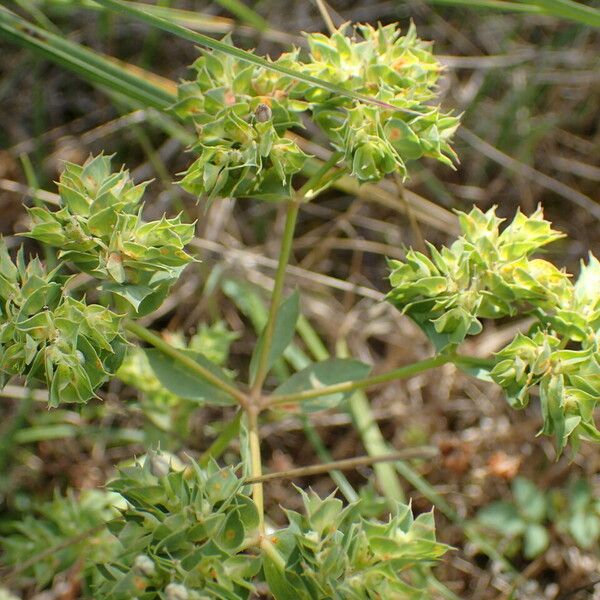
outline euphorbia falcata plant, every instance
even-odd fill
[[[298,50],[259,64],[230,53],[205,50],[193,66],[193,80],[183,83],[171,112],[195,128],[194,160],[179,183],[206,204],[224,197],[249,198],[285,204],[287,213],[267,322],[255,344],[245,382],[236,381],[230,371],[212,361],[202,349],[177,346],[142,326],[138,319],[159,307],[192,257],[185,251],[195,229],[178,217],[147,222],[142,216],[144,185],[133,185],[126,170],[114,171],[109,157],[100,155],[81,165],[67,164],[59,183],[60,208],[30,208],[32,226],[28,236],[58,250],[59,265],[48,272],[37,258],[28,262],[21,250],[14,263],[4,245],[0,250],[0,372],[3,382],[16,375],[48,387],[50,406],[89,401],[118,368],[136,338],[152,347],[146,351],[151,370],[167,393],[211,405],[238,405],[238,416],[226,430],[240,435],[241,471],[209,461],[182,463],[166,454],[151,451],[144,460],[122,468],[109,487],[120,499],[105,531],[106,504],[100,504],[97,513],[104,553],[94,552],[84,569],[92,598],[246,599],[258,588],[278,599],[432,598],[428,569],[448,548],[436,541],[432,512],[414,518],[410,507],[399,503],[386,523],[363,517],[361,506],[301,491],[303,514],[287,511],[288,526],[277,530],[264,510],[259,420],[269,410],[315,411],[334,408],[355,391],[452,363],[498,382],[515,408],[525,407],[532,392],[539,393],[545,433],[555,434],[559,452],[570,440],[599,440],[592,413],[600,394],[600,263],[591,256],[574,284],[565,272],[535,255],[543,246],[561,237],[538,211],[528,217],[520,213],[504,229],[494,211],[459,213],[462,235],[448,248],[408,252],[405,261],[391,261],[389,301],[420,325],[436,350],[431,358],[372,376],[370,366],[353,359],[334,358],[311,364],[274,388],[268,374],[293,339],[301,307],[297,291],[284,298],[285,278],[298,212],[344,174],[362,182],[379,180],[391,173],[406,177],[411,160],[427,157],[451,164],[455,154],[448,143],[459,121],[435,106],[435,90],[442,68],[412,28],[403,36],[396,25],[344,27],[330,35],[310,34],[308,55]],[[533,316],[535,324],[489,360],[464,356],[457,349],[467,336],[478,335],[487,319],[511,318]],[[331,143],[331,155],[305,177],[309,159],[292,134],[310,120]],[[10,543],[9,559],[19,563],[30,533],[25,529]],[[97,283],[90,300],[72,280],[78,271]],[[126,379],[135,382],[135,362],[128,361]]]

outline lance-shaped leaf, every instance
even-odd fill
[[[235,403],[231,396],[209,382],[198,374],[183,366],[176,360],[164,354],[158,350],[153,348],[145,350],[152,369],[163,386],[174,394],[182,398],[214,405],[230,405]],[[230,377],[220,368],[200,353],[189,350],[180,350],[214,375],[225,382],[231,383]]]
[[[357,360],[349,359],[332,358],[321,362],[312,364],[293,375],[274,391],[274,395],[282,395],[329,386],[340,383],[353,381],[367,377],[371,370],[370,366]],[[321,410],[334,407],[353,392],[339,392],[334,394],[325,395],[314,400],[302,402],[303,410],[310,411]]]
[[[299,316],[300,304],[300,299],[299,292],[296,290],[287,298],[280,305],[275,323],[267,360],[267,371],[271,368],[275,362],[283,353],[292,340],[294,336],[296,325]],[[263,330],[257,342],[251,358],[250,369],[250,381],[253,382],[257,374],[259,359],[263,351],[263,347],[265,343],[265,330]]]

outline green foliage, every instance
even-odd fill
[[[0,387],[11,377],[17,375],[25,376],[28,382],[40,381],[48,385],[50,406],[58,406],[60,402],[85,402],[94,396],[95,390],[113,374],[121,361],[125,350],[125,342],[120,333],[120,317],[108,308],[75,300],[65,295],[63,289],[67,279],[58,275],[57,269],[48,273],[37,258],[25,263],[24,252],[20,251],[15,265],[2,242],[0,248],[0,375]]]
[[[141,347],[130,347],[116,375],[120,379],[140,392],[140,406],[149,423],[155,428],[154,432],[148,431],[154,443],[160,441],[162,449],[168,449],[173,443],[173,437],[184,441],[189,435],[191,414],[198,408],[198,402],[187,399],[170,391],[163,385],[150,364],[146,353]],[[170,333],[169,340],[175,347],[202,354],[207,360],[221,366],[227,361],[230,343],[237,338],[237,334],[229,330],[221,320],[212,325],[202,324],[197,332],[188,340],[179,332]],[[198,394],[195,389],[193,395]]]
[[[173,436],[179,439],[186,439],[189,435],[189,423],[192,412],[197,408],[196,404],[185,400],[174,394],[164,387],[156,376],[143,349],[136,347],[131,347],[128,351],[124,360],[116,375],[122,381],[138,390],[140,407],[147,420],[146,430],[154,441],[159,441],[163,449],[170,449],[173,445]]]
[[[588,551],[598,544],[600,537],[600,501],[588,483],[581,479],[574,480],[566,489],[560,488],[543,491],[539,489],[528,479],[518,476],[512,483],[512,499],[507,501],[498,501],[484,507],[477,513],[477,522],[499,539],[506,545],[507,554],[511,556],[521,551],[526,559],[535,559],[548,548],[551,538],[551,526],[570,537],[578,547]]]
[[[600,278],[600,263],[591,255],[587,265],[582,265],[579,277],[574,285],[567,274],[546,260],[531,256],[545,245],[562,237],[543,217],[541,208],[528,218],[519,212],[510,225],[500,232],[501,221],[492,209],[485,213],[476,208],[468,214],[459,213],[462,235],[450,247],[439,251],[430,245],[431,259],[420,252],[408,251],[406,262],[390,261],[392,290],[388,296],[389,300],[416,321],[440,349],[459,345],[467,336],[480,333],[483,320],[529,315],[536,319],[528,335],[520,334],[496,355],[496,363],[491,373],[492,378],[503,387],[512,406],[520,409],[528,405],[531,389],[538,385],[544,422],[543,433],[555,435],[559,452],[563,450],[569,438],[577,445],[579,438],[600,440],[600,433],[594,425],[593,411],[600,396],[600,297],[598,293]]]
[[[297,290],[282,302],[276,319],[274,324],[272,341],[267,358],[267,369],[268,371],[281,356],[292,340],[294,336],[297,322],[300,312],[300,296]],[[265,338],[266,326],[258,339],[252,355],[249,367],[250,375],[250,381],[254,383],[257,373],[259,359],[265,343]]]
[[[266,552],[264,571],[272,593],[279,600],[297,599],[306,600],[387,598],[392,599],[425,599],[430,597],[426,588],[423,568],[440,558],[448,549],[446,545],[436,542],[433,513],[425,513],[414,519],[409,506],[399,505],[396,514],[386,523],[360,518],[358,504],[352,504],[344,508],[341,501],[332,497],[321,500],[316,494],[300,492],[304,503],[305,515],[287,511],[290,525],[270,539],[277,554],[274,560],[272,553]],[[283,563],[276,557],[283,557]]]
[[[532,559],[545,551],[549,544],[550,537],[544,525],[548,514],[548,505],[546,496],[531,481],[518,476],[513,482],[512,487],[514,501],[510,502],[504,501],[495,502],[481,509],[477,516],[478,522],[484,526],[495,531],[508,539],[516,541],[512,549],[513,553],[519,550],[522,542],[524,558]]]
[[[217,405],[230,405],[234,402],[230,395],[220,389],[197,373],[187,370],[179,361],[164,354],[156,349],[147,349],[146,354],[150,364],[156,376],[164,387],[172,393],[181,398]],[[182,354],[192,359],[223,382],[231,382],[229,374],[198,352],[183,349]]]
[[[188,346],[190,350],[200,352],[210,361],[220,366],[225,365],[228,359],[231,344],[240,337],[238,333],[229,329],[224,321],[218,321],[211,325],[201,323],[197,332],[191,336]],[[176,340],[172,340],[173,345],[177,346],[179,345]]]
[[[38,508],[39,517],[30,516],[11,525],[2,543],[6,564],[15,566],[30,558],[40,556],[26,570],[42,587],[78,562],[87,594],[96,599],[192,599],[247,600],[258,585],[266,583],[276,600],[285,600],[293,594],[300,599],[366,599],[376,597],[426,600],[426,569],[449,549],[436,541],[432,512],[414,518],[409,506],[399,505],[397,513],[385,523],[363,518],[360,502],[346,507],[334,496],[322,500],[314,493],[301,492],[305,514],[288,511],[289,525],[260,539],[258,511],[232,468],[219,468],[214,462],[203,470],[195,462],[185,466],[166,454],[151,452],[142,461],[120,469],[118,477],[108,486],[114,493],[88,492],[77,498],[59,496]],[[56,547],[50,554],[44,551]]]
[[[391,271],[390,280],[392,289],[388,296],[389,300],[434,335],[440,349],[450,344],[459,344],[469,335],[477,334],[482,330],[481,318],[496,319],[530,311],[538,305],[549,307],[567,294],[569,284],[567,276],[545,260],[530,258],[533,253],[563,235],[552,230],[539,209],[529,218],[519,212],[512,223],[500,233],[499,228],[501,221],[492,209],[484,213],[475,207],[469,214],[458,213],[462,234],[449,248],[444,247],[440,252],[430,245],[431,259],[420,252],[409,250],[405,262],[390,260]]]
[[[428,156],[450,165],[455,155],[448,142],[458,125],[458,119],[442,112],[430,103],[435,97],[437,84],[442,68],[431,52],[431,44],[418,40],[414,23],[403,37],[396,23],[376,28],[364,24],[351,31],[347,25],[329,37],[319,33],[307,35],[310,51],[310,60],[303,67],[311,74],[345,88],[372,96],[394,107],[394,110],[355,102],[320,89],[305,87],[302,94],[311,105],[313,118],[329,137],[334,147],[343,151],[352,175],[361,181],[378,180],[392,172],[407,175],[406,161]]]
[[[528,336],[520,335],[497,355],[497,363],[492,372],[492,377],[506,390],[509,401],[515,408],[527,405],[532,387],[538,386],[544,421],[543,433],[555,434],[559,450],[563,449],[570,437],[576,445],[579,438],[600,441],[600,433],[594,423],[594,410],[600,397],[600,279],[600,262],[590,254],[588,265],[582,263],[579,277],[574,285],[565,277],[547,298],[547,302],[540,302],[534,311],[538,321]]]
[[[367,376],[371,369],[369,365],[353,359],[345,359],[331,358],[308,366],[290,377],[274,391],[274,395],[280,395],[314,389],[348,381],[361,379]],[[348,392],[339,392],[324,396],[311,402],[303,402],[302,406],[305,411],[320,410],[334,407],[349,396]]]
[[[150,454],[142,464],[121,469],[120,477],[109,486],[126,498],[129,507],[109,526],[120,541],[120,550],[111,562],[99,568],[105,580],[95,592],[94,598],[182,598],[247,599],[264,576],[276,600],[285,600],[292,594],[301,599],[351,598],[368,599],[375,593],[387,598],[427,598],[422,568],[439,559],[448,548],[436,541],[432,513],[422,514],[414,520],[409,507],[400,506],[397,514],[387,524],[361,518],[358,504],[343,508],[341,501],[332,497],[322,500],[313,493],[301,492],[306,515],[288,511],[289,526],[266,537],[261,554],[257,510],[231,468],[219,468],[214,463],[205,470],[193,464],[180,471],[172,468],[162,454]]]
[[[91,585],[97,580],[97,576],[91,568],[93,564],[107,562],[113,556],[116,546],[114,538],[105,527],[106,522],[117,515],[116,505],[120,502],[118,496],[104,491],[91,490],[83,492],[78,498],[71,494],[64,496],[56,494],[53,500],[34,507],[35,515],[30,513],[5,527],[0,545],[3,551],[3,564],[20,568],[27,563],[23,576],[33,578],[39,588],[51,583],[55,575],[67,570],[77,563],[82,565],[84,589],[89,593]]]
[[[248,64],[234,57],[203,50],[203,55],[192,65],[196,73],[195,81],[182,84],[179,88],[178,102],[173,109],[178,116],[191,119],[195,123],[199,139],[193,148],[200,156],[188,169],[181,183],[185,189],[197,195],[205,194],[210,200],[218,196],[255,197],[268,200],[278,200],[289,197],[291,192],[291,176],[301,169],[307,157],[293,141],[284,137],[285,131],[294,126],[300,126],[299,112],[307,109],[306,104],[289,98],[286,90],[295,83],[290,77]],[[280,56],[275,62],[291,68],[297,64],[298,51]]]
[[[121,548],[114,561],[100,568],[105,580],[95,593],[94,598],[128,599],[135,596],[141,599],[160,598],[247,598],[252,587],[249,582],[260,570],[260,562],[256,554],[244,551],[257,534],[258,514],[253,502],[245,495],[241,484],[231,468],[221,469],[214,464],[203,470],[194,464],[184,470],[174,470],[162,454],[150,454],[142,464],[121,469],[119,478],[112,482],[111,489],[123,495],[129,505],[120,518],[111,524],[111,529],[118,538]]]
[[[104,289],[126,300],[137,313],[145,315],[160,304],[183,269],[193,259],[182,249],[193,238],[194,225],[182,223],[180,217],[169,219],[163,217],[160,221],[146,222],[141,218],[141,200],[147,184],[134,185],[127,171],[111,172],[111,158],[100,155],[87,160],[83,166],[67,163],[59,182],[61,205],[59,210],[53,212],[45,208],[36,207],[29,209],[34,224],[29,236],[51,246],[60,248],[59,257],[101,281]]]
[[[67,289],[70,277],[61,274],[63,263],[48,273],[37,257],[27,263],[21,249],[14,264],[4,243],[0,242],[0,387],[12,376],[25,376],[28,384],[37,381],[45,383],[49,391],[49,404],[54,407],[63,402],[84,403],[95,395],[95,391],[115,373],[122,361],[125,351],[125,341],[121,331],[123,299],[140,315],[158,307],[181,272],[191,259],[182,248],[193,237],[193,226],[183,224],[179,218],[148,222],[142,221],[140,200],[146,184],[134,186],[125,170],[111,174],[109,158],[102,155],[90,159],[82,166],[68,163],[59,183],[61,209],[53,212],[46,208],[36,207],[29,209],[33,222],[32,230],[27,235],[47,245],[60,248],[59,258],[102,282],[102,289],[117,295],[119,308],[115,310],[71,297]]]
[[[337,85],[342,89],[366,95],[385,103],[386,109],[341,95],[222,53],[207,50],[194,64],[195,80],[180,85],[178,101],[173,109],[178,116],[192,120],[196,126],[199,142],[192,148],[200,157],[186,170],[181,185],[190,192],[213,199],[218,196],[256,197],[265,200],[281,200],[291,197],[291,177],[302,169],[307,157],[293,140],[285,135],[290,129],[300,127],[302,113],[307,113],[329,138],[334,147],[343,152],[348,169],[361,181],[377,180],[392,172],[406,173],[405,161],[427,155],[450,164],[454,155],[448,142],[459,122],[428,103],[435,98],[435,89],[441,70],[428,45],[417,38],[414,26],[403,37],[395,24],[376,28],[359,26],[350,38],[347,26],[328,37],[322,34],[307,35],[311,55],[306,60],[297,49],[282,55],[274,63]]]
[[[565,494],[562,490],[553,493],[551,509],[555,516],[559,529],[569,534],[580,548],[588,549],[597,546],[600,539],[600,499],[588,482],[582,479],[577,479],[570,484]]]

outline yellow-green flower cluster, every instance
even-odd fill
[[[205,469],[193,463],[183,470],[176,470],[165,455],[151,453],[143,464],[121,469],[119,478],[109,486],[126,499],[128,506],[110,526],[122,549],[112,562],[102,565],[101,572],[105,580],[96,591],[95,598],[117,600],[139,597],[151,600],[178,598],[193,600],[246,600],[263,587],[276,599],[311,600],[317,598],[340,598],[356,600],[375,598],[401,598],[407,600],[429,599],[426,570],[447,551],[449,547],[436,540],[433,512],[414,517],[409,506],[398,504],[394,516],[384,523],[362,517],[359,502],[344,508],[341,501],[332,497],[321,499],[314,493],[302,494],[304,513],[285,511],[290,524],[261,539],[261,549],[256,548],[259,520],[255,504],[246,494],[248,490],[230,468],[220,469],[214,462]]]
[[[410,506],[399,503],[392,517],[385,523],[360,517],[359,504],[352,504],[344,508],[343,503],[332,496],[322,499],[312,491],[305,493],[301,491],[305,514],[286,511],[290,524],[286,529],[277,532],[273,546],[285,559],[285,568],[280,570],[265,556],[264,572],[268,583],[277,598],[297,598],[304,600],[314,599],[313,590],[321,590],[317,597],[362,600],[369,598],[400,598],[408,600],[424,600],[430,597],[424,578],[425,569],[443,556],[449,548],[436,540],[433,512],[423,513],[414,519]]]
[[[253,589],[252,580],[261,569],[260,555],[244,550],[258,534],[259,517],[257,509],[231,467],[220,469],[214,462],[204,470],[194,463],[184,471],[174,469],[166,455],[152,452],[148,455],[143,464],[120,469],[118,478],[110,484],[110,489],[123,495],[128,506],[110,527],[120,543],[120,551],[114,561],[102,566],[103,581],[93,596],[100,600],[124,600],[138,597],[150,600],[179,599],[197,600],[226,598],[244,600]]]
[[[182,187],[194,194],[207,196],[210,201],[216,197],[254,197],[266,200],[278,200],[289,197],[291,177],[301,169],[307,157],[293,141],[283,136],[287,130],[301,125],[299,113],[307,109],[307,103],[293,101],[288,94],[294,83],[292,79],[264,68],[251,65],[231,56],[204,50],[202,55],[192,66],[196,74],[195,80],[180,85],[178,103],[172,108],[179,117],[190,119],[195,124],[199,140],[191,149],[200,156],[187,170],[181,182]],[[298,51],[280,56],[276,63],[292,69],[297,63]]]
[[[439,349],[462,342],[466,336],[478,333],[482,330],[481,320],[515,316],[520,314],[533,316],[536,320],[527,335],[520,334],[498,354],[490,376],[504,388],[511,405],[520,409],[528,404],[532,388],[539,389],[545,433],[555,434],[559,450],[563,449],[570,437],[576,442],[580,437],[600,441],[600,433],[594,425],[593,412],[600,398],[600,262],[591,256],[587,265],[582,264],[579,278],[573,284],[569,275],[546,260],[532,256],[538,249],[563,236],[551,228],[539,208],[530,218],[518,213],[511,224],[500,232],[500,222],[493,209],[485,213],[474,208],[469,214],[459,214],[462,235],[450,247],[439,251],[430,246],[431,258],[419,252],[410,251],[405,262],[392,261],[390,301],[414,319],[426,332]]]
[[[28,236],[59,249],[59,258],[100,281],[103,290],[116,294],[121,305],[118,312],[70,296],[67,291],[68,278],[59,274],[62,264],[49,273],[37,258],[26,263],[22,248],[14,264],[4,243],[0,242],[0,387],[14,376],[24,376],[28,382],[37,381],[45,383],[49,392],[49,405],[56,406],[62,402],[85,402],[94,396],[97,389],[115,373],[123,359],[126,344],[121,332],[123,301],[127,301],[139,315],[150,311],[159,305],[182,270],[192,260],[182,248],[193,237],[193,226],[181,223],[179,218],[148,222],[142,221],[140,204],[145,185],[133,185],[126,170],[111,174],[109,158],[101,155],[90,159],[82,166],[68,163],[59,183],[61,206],[56,212],[40,207],[30,208],[33,226]]]
[[[335,147],[343,152],[354,176],[363,181],[380,179],[389,173],[396,172],[404,176],[407,172],[406,161],[427,156],[451,165],[455,155],[449,143],[458,125],[458,119],[442,112],[431,102],[435,100],[436,88],[442,68],[431,52],[431,45],[418,39],[413,24],[403,37],[396,24],[374,28],[369,25],[360,26],[353,32],[344,27],[329,37],[322,34],[309,34],[310,60],[303,66],[308,73],[337,85],[344,89],[372,97],[394,108],[370,105],[320,89],[306,89],[305,96],[311,103],[313,118],[327,134]]]
[[[307,157],[287,132],[302,125],[301,116],[303,112],[321,128],[335,148],[344,153],[344,167],[361,181],[377,180],[394,171],[406,176],[406,161],[426,156],[451,164],[454,157],[449,141],[458,124],[457,118],[443,113],[433,103],[441,67],[432,55],[430,45],[417,39],[413,25],[404,37],[396,25],[377,27],[361,26],[353,30],[343,27],[332,35],[312,34],[307,36],[310,52],[306,58],[297,50],[284,54],[272,63],[335,85],[341,92],[336,93],[306,82],[224,54],[207,51],[193,64],[196,79],[179,86],[179,100],[173,109],[178,116],[192,120],[197,127],[198,141],[192,148],[200,157],[186,170],[181,183],[187,191],[213,199],[218,196],[254,197],[269,200],[289,199],[291,177],[303,168]],[[359,96],[372,98],[374,103],[364,102]]]
[[[452,245],[439,251],[430,245],[431,259],[420,252],[408,251],[406,261],[390,261],[391,270],[389,300],[435,334],[439,347],[462,342],[466,336],[481,332],[481,318],[498,318],[515,315],[534,307],[545,308],[556,306],[571,295],[571,286],[568,276],[548,261],[532,257],[533,253],[549,243],[562,237],[543,217],[541,208],[528,218],[519,212],[510,225],[500,232],[501,221],[492,209],[484,213],[475,207],[469,214],[458,213],[462,234]]]
[[[114,373],[123,358],[125,343],[119,331],[121,317],[100,305],[88,305],[63,295],[64,278],[57,277],[56,272],[47,273],[37,258],[25,264],[23,252],[19,253],[16,265],[12,262],[5,245],[0,244],[0,387],[12,376],[25,376],[29,382],[38,381],[45,383],[49,391],[49,404],[56,407],[62,402],[85,402],[95,395],[95,390]]]
[[[590,254],[588,265],[582,263],[579,276],[574,285],[569,285],[568,291],[551,309],[543,308],[535,311],[539,322],[528,336],[520,335],[497,355],[497,363],[491,373],[493,378],[505,388],[509,401],[517,408],[527,405],[531,389],[538,385],[544,421],[544,433],[555,434],[559,448],[564,448],[570,436],[576,443],[579,437],[600,442],[600,433],[594,423],[594,411],[600,399],[600,262]]]
[[[180,217],[149,222],[144,221],[141,216],[141,201],[146,184],[134,185],[127,171],[111,172],[111,158],[101,155],[90,159],[82,166],[68,163],[59,180],[60,208],[57,212],[36,206],[29,210],[34,224],[29,236],[51,246],[60,248],[59,257],[103,282],[103,288],[127,300],[139,314],[147,313],[159,304],[183,269],[192,260],[183,247],[193,238],[194,225],[182,223]]]
[[[514,408],[522,408],[528,404],[532,388],[537,385],[544,420],[543,433],[555,435],[559,451],[563,450],[570,437],[576,446],[580,438],[600,442],[600,432],[595,426],[594,411],[600,399],[600,353],[597,330],[594,343],[584,343],[577,349],[565,349],[569,339],[552,330],[535,328],[529,335],[519,334],[508,346],[498,353],[497,362],[491,373],[494,380],[504,388],[509,402]]]

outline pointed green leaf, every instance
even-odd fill
[[[312,364],[292,376],[275,390],[274,394],[279,395],[293,393],[306,390],[310,390],[367,377],[371,369],[369,365],[353,359],[346,359],[332,358],[321,362]],[[330,408],[338,404],[350,394],[341,392],[340,393],[324,396],[314,401],[304,402],[302,406],[306,410],[310,411]]]
[[[244,540],[245,535],[244,526],[238,511],[233,511],[228,516],[222,529],[216,537],[214,541],[223,549],[227,552],[235,552],[241,545]]]
[[[289,570],[283,570],[277,565],[266,555],[263,561],[263,568],[266,580],[268,584],[270,592],[276,600],[304,600],[308,597],[301,580],[298,575]]]
[[[286,299],[280,305],[276,320],[267,363],[269,370],[282,354],[293,339],[300,309],[299,304],[300,299],[299,292],[296,290]],[[250,381],[254,381],[257,373],[259,358],[262,352],[262,348],[264,344],[264,328],[252,354],[250,366]]]
[[[176,395],[186,399],[204,402],[215,405],[229,405],[234,404],[233,399],[227,394],[203,379],[197,374],[189,371],[174,359],[155,349],[147,349],[146,353],[151,366],[163,386]],[[223,370],[199,353],[187,350],[181,350],[182,353],[186,354],[212,373],[224,381],[230,383],[230,379]]]
[[[140,306],[145,299],[151,295],[154,291],[151,287],[143,285],[131,285],[115,283],[103,284],[102,288],[119,296],[128,302],[134,309],[137,312]]]

